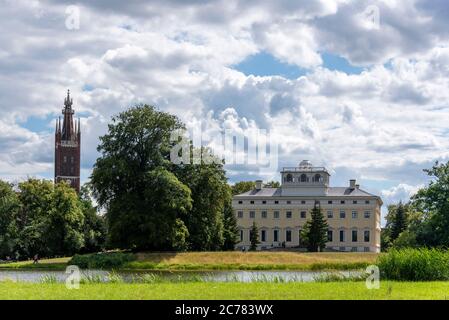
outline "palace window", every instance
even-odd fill
[[[351,251],[353,252],[357,252],[357,247],[351,247]]]
[[[328,200],[328,204],[332,204],[332,200]]]
[[[357,200],[353,200],[353,204],[357,204]]]
[[[279,240],[279,230],[273,230],[273,240],[274,242],[278,242]]]
[[[263,199],[262,204],[266,204],[266,201],[264,200]]]
[[[243,201],[239,200],[241,201],[238,201],[238,204],[243,204]]]
[[[307,182],[308,180],[308,179],[306,174],[302,174],[300,177],[300,181],[303,182]]]
[[[288,204],[291,204],[291,201],[289,200],[285,202]]]
[[[286,178],[286,182],[293,182],[293,176],[291,174],[287,174]]]
[[[345,232],[344,230],[340,230],[339,233],[339,240],[340,242],[344,242],[345,240]]]
[[[287,211],[286,213],[286,217],[287,219],[291,219],[292,217],[292,212],[291,211]]]
[[[305,217],[306,219],[306,211],[301,211],[300,216],[300,217],[304,219]]]
[[[313,179],[313,182],[322,182],[322,178],[320,174],[316,174]]]
[[[369,250],[370,252],[369,247],[364,247],[364,252],[369,252]]]
[[[307,201],[303,200],[302,199],[301,204],[306,204],[306,202]]]
[[[63,162],[66,163],[67,161],[67,156],[64,156],[63,158]]]
[[[343,219],[346,217],[345,212],[346,211],[342,210],[340,212],[340,218]]]
[[[327,218],[333,218],[333,211],[332,210],[328,210],[327,213]]]
[[[262,211],[261,214],[262,219],[263,218],[267,218],[267,211]]]
[[[279,219],[279,211],[274,211],[273,216],[275,219]]]
[[[250,211],[250,218],[255,218],[255,211]]]
[[[369,242],[370,240],[370,232],[369,230],[365,230],[364,233],[364,240],[365,242]]]
[[[244,234],[243,236],[243,230],[240,230],[240,242],[243,242],[243,238]]]
[[[345,200],[341,200],[340,202],[341,204],[345,204]]]
[[[352,217],[353,219],[357,219],[358,215],[357,211],[352,211]]]
[[[261,230],[261,241],[264,242],[266,241],[266,230]]]
[[[327,233],[327,238],[328,242],[332,242],[333,240],[333,232],[332,230],[328,230]]]
[[[279,202],[280,201],[276,200],[275,199],[274,204],[279,204]]]
[[[364,218],[365,218],[369,219],[371,214],[370,211],[365,211],[364,214]]]
[[[370,204],[370,201],[369,200],[365,200],[365,204]]]
[[[71,163],[74,163],[74,158],[75,157],[71,156]]]
[[[251,199],[250,204],[254,204],[254,201],[252,200]]]
[[[358,241],[357,238],[357,230],[352,230],[352,242],[356,242]]]
[[[286,230],[286,242],[291,242],[291,230]]]
[[[243,211],[238,211],[238,218],[243,218]]]

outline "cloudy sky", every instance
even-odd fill
[[[231,0],[77,1],[42,1],[0,0],[0,178],[16,181],[30,176],[53,178],[54,120],[60,115],[66,90],[71,89],[76,111],[82,122],[82,179],[87,181],[97,154],[98,137],[104,133],[111,116],[137,103],[147,103],[177,115],[191,128],[201,128],[212,146],[218,145],[214,135],[226,128],[243,133],[256,129],[267,130],[278,145],[278,167],[296,165],[301,159],[309,159],[314,165],[326,166],[332,174],[331,185],[346,185],[349,178],[357,178],[364,189],[382,196],[386,203],[405,199],[428,180],[421,169],[428,168],[436,160],[447,161],[449,156],[449,5],[445,0],[421,1],[280,0],[276,1]],[[263,178],[280,178],[274,173],[260,172],[249,165],[234,165],[227,168],[230,181]]]

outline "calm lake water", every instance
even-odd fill
[[[319,272],[301,271],[172,271],[153,271],[149,272],[114,272],[115,275],[119,275],[125,282],[138,282],[143,277],[150,277],[154,276],[171,280],[186,280],[200,278],[206,281],[217,282],[227,282],[231,281],[246,282],[262,281],[271,282],[310,282],[315,281],[318,277],[330,274],[330,272],[318,271]],[[44,279],[52,278],[59,282],[64,282],[69,275],[62,271],[38,271],[34,270],[20,271],[0,270],[0,281],[8,280],[26,282],[40,282]],[[105,282],[109,281],[110,272],[102,270],[80,270],[83,277],[91,277],[100,278]],[[364,272],[356,271],[340,271],[331,273],[346,277],[360,276]]]

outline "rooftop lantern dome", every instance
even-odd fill
[[[312,163],[308,160],[302,160],[299,165],[299,168],[312,168]]]

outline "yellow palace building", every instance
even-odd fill
[[[264,187],[261,180],[256,180],[256,188],[252,190],[233,197],[233,208],[236,215],[240,234],[240,241],[236,246],[239,250],[250,248],[250,230],[255,220],[259,233],[259,250],[281,247],[299,247],[301,243],[300,231],[310,217],[310,213],[315,205],[319,205],[329,225],[326,249],[339,251],[380,252],[380,216],[382,201],[380,197],[369,193],[361,189],[355,180],[350,180],[346,187],[330,187],[330,175],[325,167],[313,167],[309,161],[305,160],[296,167],[284,167],[281,173],[282,182],[279,188]]]

